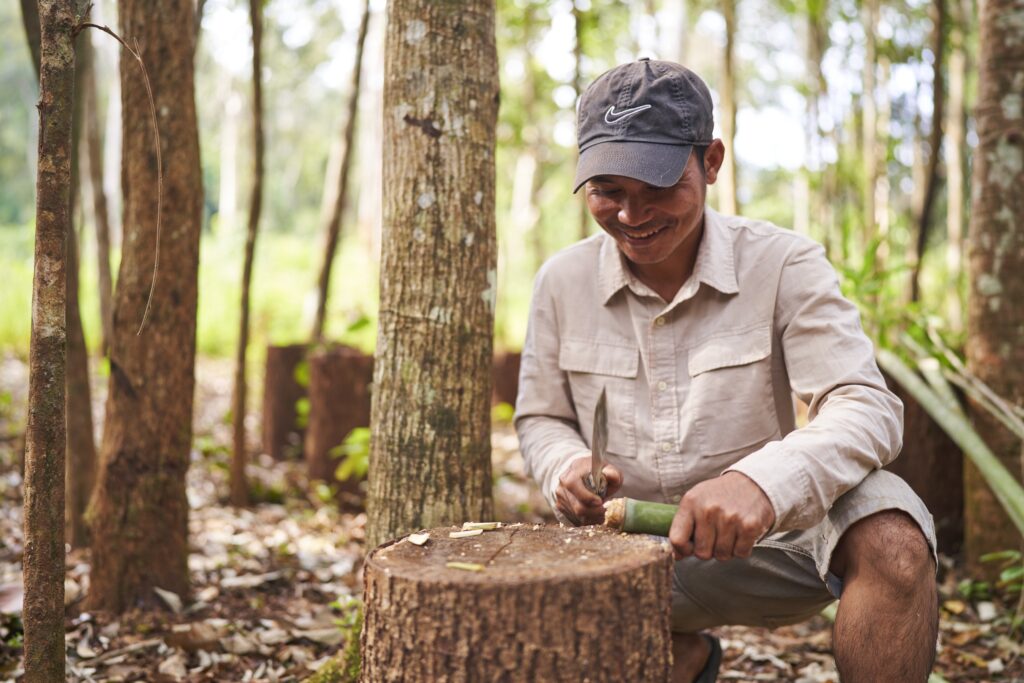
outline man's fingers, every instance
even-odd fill
[[[623,475],[618,469],[611,465],[604,465],[602,472],[605,477],[607,484],[607,491],[604,499],[612,497],[621,488],[623,481]]]
[[[694,549],[692,541],[693,525],[693,518],[689,511],[681,508],[675,514],[670,530],[669,538],[674,550],[677,559],[681,559],[692,555]]]
[[[693,535],[693,554],[703,560],[708,560],[712,558],[714,550],[716,538],[716,530],[714,525],[705,520],[695,519]]]
[[[745,559],[751,556],[755,541],[754,537],[741,534],[738,538],[733,551],[734,557]]]
[[[726,561],[734,558],[734,550],[737,539],[737,530],[734,524],[720,523],[717,528],[713,552],[714,559],[721,561]]]

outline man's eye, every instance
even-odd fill
[[[605,188],[595,187],[591,189],[593,193],[599,196],[605,196],[605,197],[617,195],[621,190],[614,188]]]

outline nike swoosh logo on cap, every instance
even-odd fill
[[[626,118],[642,112],[653,107],[649,104],[639,106],[625,109],[619,112],[615,112],[615,106],[613,105],[607,110],[604,119],[607,124],[614,124],[619,122]]]

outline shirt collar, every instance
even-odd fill
[[[695,293],[696,283],[704,283],[725,294],[735,294],[739,291],[736,277],[732,233],[719,213],[705,206],[704,217],[704,229],[693,273],[680,290],[680,295],[693,287],[694,291],[686,293],[691,296]],[[607,304],[619,290],[634,283],[646,290],[629,269],[624,257],[613,239],[604,234],[600,251],[598,281],[603,304]]]

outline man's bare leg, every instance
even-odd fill
[[[673,658],[672,683],[692,683],[705,665],[711,653],[711,649],[707,639],[698,633],[672,633],[672,654]]]
[[[837,668],[844,683],[891,681],[914,683],[926,681],[935,659],[938,619],[934,561],[928,543],[917,524],[905,513],[893,510],[881,512],[866,518],[851,527],[840,540],[832,560],[831,571],[842,579],[844,585],[833,633],[833,646]]]

